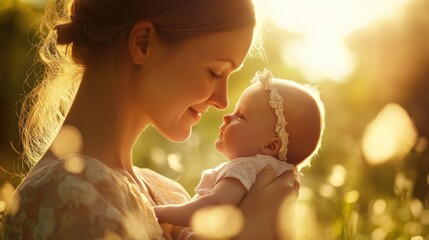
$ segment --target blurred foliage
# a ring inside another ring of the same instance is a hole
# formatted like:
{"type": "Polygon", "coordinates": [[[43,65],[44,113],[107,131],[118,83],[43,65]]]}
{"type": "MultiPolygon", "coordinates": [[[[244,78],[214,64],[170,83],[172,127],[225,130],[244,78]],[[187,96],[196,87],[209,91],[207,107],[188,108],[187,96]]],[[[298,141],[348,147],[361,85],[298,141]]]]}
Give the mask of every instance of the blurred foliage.
{"type": "MultiPolygon", "coordinates": [[[[357,60],[355,72],[341,82],[326,79],[317,83],[327,111],[326,128],[322,147],[311,168],[303,169],[304,176],[301,183],[300,197],[296,209],[297,213],[298,239],[369,239],[373,240],[390,239],[429,239],[429,151],[427,145],[429,134],[429,45],[429,0],[415,0],[408,3],[399,17],[377,22],[349,36],[347,43],[357,60]],[[405,157],[394,156],[381,163],[375,164],[368,160],[361,148],[364,131],[385,105],[393,102],[399,104],[409,115],[415,126],[418,136],[405,157]]],[[[42,5],[27,1],[1,0],[0,5],[0,64],[0,160],[2,170],[0,174],[0,212],[4,212],[7,205],[7,197],[20,180],[11,174],[20,169],[17,118],[18,102],[21,96],[34,82],[35,74],[30,74],[36,67],[30,68],[34,63],[36,51],[32,44],[36,41],[37,20],[42,13],[42,5]]],[[[214,143],[224,113],[212,110],[203,116],[201,123],[193,128],[193,134],[189,140],[179,144],[169,142],[150,127],[143,133],[136,144],[134,155],[135,165],[150,168],[179,182],[192,194],[203,169],[215,166],[226,159],[215,150],[214,143]]],[[[270,28],[265,41],[266,57],[275,76],[295,80],[304,83],[308,82],[301,71],[284,63],[280,50],[297,36],[268,24],[270,28]]],[[[246,60],[243,70],[234,74],[230,80],[230,106],[225,112],[231,112],[240,92],[247,86],[255,71],[262,69],[267,64],[256,56],[246,60]]]]}

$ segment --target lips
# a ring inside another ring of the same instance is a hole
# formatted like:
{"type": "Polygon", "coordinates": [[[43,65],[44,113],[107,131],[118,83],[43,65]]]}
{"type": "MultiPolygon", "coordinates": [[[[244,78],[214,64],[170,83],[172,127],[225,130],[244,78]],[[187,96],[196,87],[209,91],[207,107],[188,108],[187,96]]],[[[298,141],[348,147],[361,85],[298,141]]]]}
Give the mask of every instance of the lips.
{"type": "Polygon", "coordinates": [[[221,138],[224,134],[224,126],[223,123],[219,129],[219,135],[221,138]]]}
{"type": "Polygon", "coordinates": [[[192,107],[189,107],[189,109],[193,117],[198,121],[202,118],[201,117],[202,114],[207,112],[208,108],[207,106],[201,107],[197,107],[196,105],[192,107]]]}
{"type": "Polygon", "coordinates": [[[189,110],[194,119],[198,122],[201,118],[201,116],[203,112],[204,111],[199,111],[193,108],[189,108],[189,110]]]}

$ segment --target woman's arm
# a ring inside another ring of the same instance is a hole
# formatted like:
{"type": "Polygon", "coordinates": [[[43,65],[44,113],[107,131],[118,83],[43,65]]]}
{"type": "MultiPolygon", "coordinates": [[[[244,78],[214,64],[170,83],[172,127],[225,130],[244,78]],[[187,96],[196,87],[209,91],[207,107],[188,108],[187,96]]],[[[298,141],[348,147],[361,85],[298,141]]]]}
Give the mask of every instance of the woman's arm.
{"type": "Polygon", "coordinates": [[[197,210],[207,206],[223,204],[229,204],[237,206],[243,198],[247,191],[246,190],[239,180],[232,178],[225,178],[220,181],[214,188],[212,193],[203,196],[187,203],[181,204],[169,205],[155,206],[154,209],[155,213],[158,218],[159,223],[169,223],[174,225],[183,226],[188,226],[190,222],[192,216],[197,210]]]}
{"type": "Polygon", "coordinates": [[[243,231],[234,239],[268,239],[272,240],[279,239],[294,239],[295,221],[294,205],[298,196],[299,182],[297,182],[293,171],[287,171],[275,180],[275,170],[267,166],[259,175],[254,185],[239,205],[239,207],[242,211],[245,219],[245,225],[243,231]],[[285,227],[280,228],[281,224],[285,227]]]}

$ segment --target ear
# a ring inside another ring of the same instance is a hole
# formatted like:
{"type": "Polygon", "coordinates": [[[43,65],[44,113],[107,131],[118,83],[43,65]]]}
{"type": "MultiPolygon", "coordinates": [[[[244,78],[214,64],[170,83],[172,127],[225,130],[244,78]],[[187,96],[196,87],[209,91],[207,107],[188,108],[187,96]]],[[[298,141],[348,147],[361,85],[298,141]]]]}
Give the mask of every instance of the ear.
{"type": "Polygon", "coordinates": [[[148,21],[140,21],[133,26],[130,31],[128,42],[129,52],[132,60],[135,64],[140,65],[144,63],[146,59],[149,54],[150,44],[154,37],[155,33],[155,29],[152,23],[148,21]]]}
{"type": "Polygon", "coordinates": [[[282,142],[281,141],[278,137],[271,137],[265,145],[261,147],[261,152],[263,155],[267,155],[274,156],[278,154],[281,147],[282,142]]]}

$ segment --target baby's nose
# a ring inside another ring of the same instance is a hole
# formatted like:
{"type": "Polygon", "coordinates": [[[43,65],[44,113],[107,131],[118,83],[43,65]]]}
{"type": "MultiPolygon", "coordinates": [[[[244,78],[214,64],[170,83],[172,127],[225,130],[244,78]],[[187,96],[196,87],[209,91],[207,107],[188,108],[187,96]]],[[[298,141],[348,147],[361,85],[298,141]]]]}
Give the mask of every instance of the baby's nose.
{"type": "Polygon", "coordinates": [[[225,123],[229,123],[231,121],[232,117],[232,115],[231,114],[227,114],[225,115],[224,115],[223,119],[225,123]]]}

